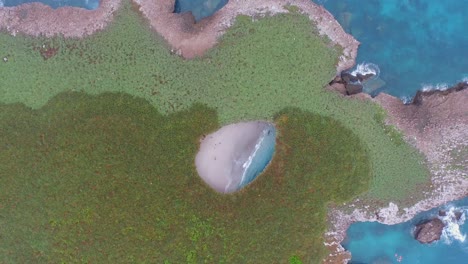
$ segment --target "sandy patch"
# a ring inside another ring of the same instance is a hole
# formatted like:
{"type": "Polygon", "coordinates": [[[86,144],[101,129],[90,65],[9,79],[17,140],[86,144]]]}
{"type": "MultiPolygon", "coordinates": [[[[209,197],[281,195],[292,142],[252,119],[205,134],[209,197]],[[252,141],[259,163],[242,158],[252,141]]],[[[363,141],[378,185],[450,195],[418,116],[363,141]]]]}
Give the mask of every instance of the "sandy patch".
{"type": "Polygon", "coordinates": [[[255,121],[251,122],[244,122],[228,125],[223,127],[217,131],[206,136],[200,141],[200,149],[196,156],[195,161],[197,171],[201,178],[211,187],[218,192],[223,193],[231,193],[237,191],[243,179],[244,173],[250,164],[248,163],[250,156],[254,153],[256,145],[262,135],[264,130],[272,125],[266,122],[255,121]]]}

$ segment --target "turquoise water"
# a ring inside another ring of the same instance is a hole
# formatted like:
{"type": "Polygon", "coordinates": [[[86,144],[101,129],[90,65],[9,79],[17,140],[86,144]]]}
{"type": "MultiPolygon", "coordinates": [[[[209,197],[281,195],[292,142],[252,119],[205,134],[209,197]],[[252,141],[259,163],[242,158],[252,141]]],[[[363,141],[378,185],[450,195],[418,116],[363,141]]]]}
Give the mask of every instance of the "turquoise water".
{"type": "MultiPolygon", "coordinates": [[[[468,81],[468,31],[467,0],[401,0],[397,1],[387,0],[375,0],[369,1],[355,0],[316,0],[314,1],[325,6],[337,19],[345,30],[361,42],[358,52],[356,72],[374,72],[379,75],[378,81],[372,80],[374,86],[365,91],[374,95],[380,92],[385,92],[398,97],[407,103],[418,90],[444,89],[461,81],[468,81]]],[[[464,218],[458,222],[444,220],[449,224],[441,241],[428,245],[421,244],[413,238],[413,226],[420,221],[437,215],[439,208],[420,214],[408,222],[391,226],[375,223],[355,223],[349,229],[343,246],[352,253],[352,263],[409,263],[413,264],[468,263],[468,246],[465,236],[468,232],[468,224],[464,224],[464,218]]],[[[467,214],[468,198],[449,204],[445,208],[458,208],[467,214]]]]}
{"type": "Polygon", "coordinates": [[[387,84],[376,91],[370,91],[370,93],[385,92],[407,100],[415,94],[418,89],[446,88],[463,80],[468,80],[468,17],[466,12],[468,7],[468,0],[374,0],[370,1],[354,0],[314,0],[314,2],[321,4],[335,16],[345,30],[361,42],[358,53],[357,63],[375,63],[380,69],[380,78],[387,84]]]}
{"type": "Polygon", "coordinates": [[[206,17],[210,16],[227,4],[228,0],[176,0],[175,4],[174,13],[182,13],[186,12],[191,11],[194,16],[196,21],[198,21],[206,17]]]}
{"type": "Polygon", "coordinates": [[[69,6],[84,8],[89,10],[93,10],[99,7],[99,0],[39,0],[41,1],[35,0],[0,0],[0,7],[4,6],[7,7],[11,7],[16,6],[27,3],[38,2],[48,5],[55,9],[60,7],[69,6]]]}
{"type": "Polygon", "coordinates": [[[359,222],[351,225],[347,232],[347,238],[343,242],[343,246],[352,253],[352,259],[350,263],[358,264],[397,263],[422,264],[446,264],[468,263],[468,224],[464,222],[468,212],[468,198],[466,198],[426,212],[421,213],[411,220],[407,222],[395,225],[385,225],[374,222],[359,222]],[[446,217],[440,217],[447,225],[440,240],[431,244],[421,244],[413,238],[414,225],[424,220],[438,217],[439,210],[444,210],[448,212],[446,217]],[[461,211],[464,213],[459,221],[452,218],[450,212],[461,211]]]}
{"type": "Polygon", "coordinates": [[[275,151],[276,137],[276,129],[273,125],[269,125],[263,130],[262,135],[259,139],[255,147],[254,153],[249,157],[248,162],[244,163],[245,169],[240,185],[239,183],[239,189],[245,186],[251,182],[264,170],[271,160],[275,151]]]}

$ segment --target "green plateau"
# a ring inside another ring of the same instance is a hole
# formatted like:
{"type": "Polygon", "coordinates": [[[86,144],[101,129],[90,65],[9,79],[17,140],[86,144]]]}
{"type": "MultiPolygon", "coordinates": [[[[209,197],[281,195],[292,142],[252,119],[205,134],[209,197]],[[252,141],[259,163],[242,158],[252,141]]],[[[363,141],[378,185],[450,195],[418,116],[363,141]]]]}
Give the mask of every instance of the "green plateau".
{"type": "Polygon", "coordinates": [[[85,39],[38,38],[0,33],[0,56],[9,58],[0,64],[0,254],[0,263],[91,263],[107,261],[118,263],[281,263],[290,262],[319,263],[326,253],[322,237],[326,227],[326,206],[331,203],[338,204],[357,196],[380,205],[393,201],[404,202],[412,196],[415,189],[427,183],[428,175],[423,159],[416,150],[403,142],[400,133],[385,123],[385,112],[373,102],[345,99],[322,88],[333,78],[340,50],[318,34],[312,22],[298,13],[278,15],[256,20],[241,15],[215,47],[203,57],[188,61],[170,53],[167,45],[126,1],[107,29],[85,39]],[[273,161],[264,173],[248,187],[233,195],[220,195],[208,188],[198,177],[193,162],[201,136],[229,123],[259,119],[274,122],[278,130],[277,149],[273,161]]]}

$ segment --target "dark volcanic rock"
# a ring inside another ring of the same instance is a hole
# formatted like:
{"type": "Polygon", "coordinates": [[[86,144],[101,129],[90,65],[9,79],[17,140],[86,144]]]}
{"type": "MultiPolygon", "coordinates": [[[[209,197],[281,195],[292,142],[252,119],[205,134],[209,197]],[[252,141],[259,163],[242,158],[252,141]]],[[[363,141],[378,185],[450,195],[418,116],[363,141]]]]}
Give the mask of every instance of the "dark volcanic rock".
{"type": "Polygon", "coordinates": [[[363,75],[359,73],[358,72],[357,77],[360,82],[363,82],[373,77],[374,75],[375,77],[375,75],[371,73],[363,75]]]}
{"type": "Polygon", "coordinates": [[[413,99],[412,104],[419,105],[421,105],[425,97],[426,97],[437,94],[438,95],[447,95],[453,92],[457,92],[466,89],[468,89],[468,83],[466,82],[459,82],[459,83],[446,90],[439,90],[421,91],[421,90],[417,92],[413,99]]]}
{"type": "Polygon", "coordinates": [[[358,83],[346,83],[345,87],[346,89],[347,94],[350,95],[357,94],[362,92],[363,88],[362,84],[358,83]]]}
{"type": "Polygon", "coordinates": [[[355,76],[354,76],[350,73],[346,72],[342,72],[344,73],[341,73],[341,78],[342,80],[345,84],[350,83],[354,83],[359,82],[359,79],[355,76]]]}
{"type": "Polygon", "coordinates": [[[455,217],[456,221],[460,221],[461,218],[463,214],[464,213],[460,211],[456,211],[458,212],[455,212],[455,217]]]}
{"type": "Polygon", "coordinates": [[[440,239],[442,232],[443,228],[445,227],[444,223],[439,219],[435,218],[429,221],[416,225],[415,235],[415,239],[422,243],[431,243],[440,239]]]}

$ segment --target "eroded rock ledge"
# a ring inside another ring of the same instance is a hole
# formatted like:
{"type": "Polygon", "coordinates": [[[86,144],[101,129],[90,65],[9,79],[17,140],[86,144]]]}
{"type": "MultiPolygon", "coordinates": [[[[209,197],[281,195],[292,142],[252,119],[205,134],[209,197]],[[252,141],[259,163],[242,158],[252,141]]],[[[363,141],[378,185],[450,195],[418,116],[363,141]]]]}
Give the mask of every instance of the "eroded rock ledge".
{"type": "MultiPolygon", "coordinates": [[[[344,238],[349,225],[358,221],[378,221],[385,224],[394,224],[408,221],[420,212],[440,206],[454,200],[460,199],[468,196],[468,155],[468,90],[465,83],[461,83],[446,91],[440,91],[420,92],[414,103],[406,105],[399,99],[383,92],[373,99],[367,98],[381,105],[388,113],[387,123],[394,125],[404,134],[405,140],[423,153],[426,158],[431,176],[432,190],[425,193],[425,200],[415,202],[413,206],[406,208],[399,208],[397,204],[391,203],[385,208],[381,208],[378,212],[366,210],[365,208],[354,209],[350,214],[338,209],[332,209],[329,213],[329,218],[332,223],[332,228],[325,236],[330,249],[334,250],[328,259],[323,263],[347,263],[351,256],[340,245],[344,238]]],[[[353,208],[357,201],[348,204],[348,209],[353,208]]]]}
{"type": "Polygon", "coordinates": [[[202,20],[198,23],[194,23],[194,18],[189,14],[179,14],[173,13],[175,0],[160,0],[156,1],[148,0],[133,0],[140,6],[140,10],[155,30],[166,39],[171,46],[174,52],[186,58],[191,58],[203,55],[205,51],[209,49],[215,45],[219,37],[234,23],[236,16],[240,15],[259,16],[289,12],[285,6],[292,5],[297,7],[313,21],[317,24],[318,29],[321,35],[327,35],[333,43],[337,44],[343,48],[343,53],[338,63],[337,70],[338,73],[345,69],[350,68],[354,65],[359,42],[345,32],[331,14],[322,7],[313,3],[309,0],[259,0],[255,1],[247,0],[232,0],[212,16],[202,20]]]}
{"type": "Polygon", "coordinates": [[[35,36],[40,36],[51,37],[55,35],[61,35],[65,37],[73,37],[78,38],[90,35],[99,30],[101,30],[112,20],[114,12],[120,7],[121,0],[101,0],[99,7],[95,10],[87,10],[82,8],[70,7],[61,7],[57,9],[53,9],[49,6],[41,3],[32,3],[24,4],[14,7],[4,7],[0,8],[0,30],[5,30],[14,36],[20,33],[35,36]]]}

